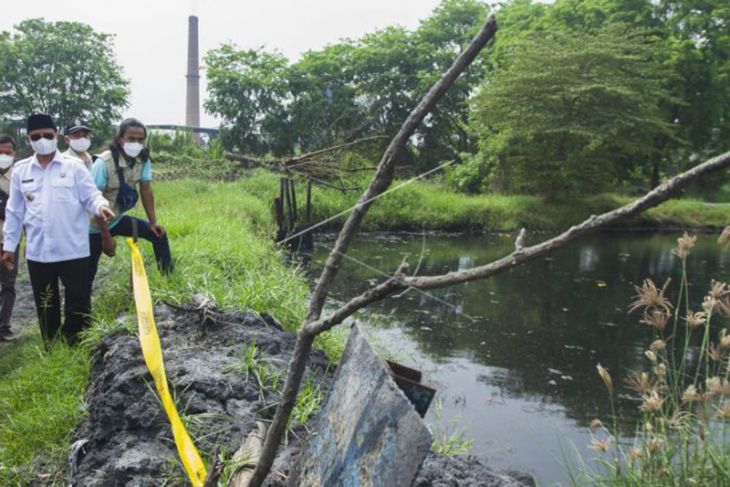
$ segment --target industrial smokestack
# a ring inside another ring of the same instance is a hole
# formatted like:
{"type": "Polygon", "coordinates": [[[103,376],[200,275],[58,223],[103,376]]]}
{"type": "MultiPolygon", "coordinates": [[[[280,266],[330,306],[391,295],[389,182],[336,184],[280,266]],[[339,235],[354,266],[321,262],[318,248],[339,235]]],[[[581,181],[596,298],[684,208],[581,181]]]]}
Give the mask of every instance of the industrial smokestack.
{"type": "MultiPolygon", "coordinates": [[[[193,127],[200,127],[200,111],[199,88],[200,81],[199,70],[198,31],[198,16],[190,15],[188,21],[189,21],[188,38],[188,65],[186,79],[187,77],[186,114],[186,125],[193,127]]],[[[199,141],[199,135],[195,133],[194,140],[199,141]]]]}

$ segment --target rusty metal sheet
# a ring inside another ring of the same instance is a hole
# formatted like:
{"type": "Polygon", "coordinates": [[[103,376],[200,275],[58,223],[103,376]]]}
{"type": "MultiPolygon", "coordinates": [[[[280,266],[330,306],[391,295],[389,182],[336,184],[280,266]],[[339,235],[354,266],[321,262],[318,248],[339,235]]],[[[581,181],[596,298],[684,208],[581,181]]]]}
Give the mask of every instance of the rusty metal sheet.
{"type": "Polygon", "coordinates": [[[333,385],[311,435],[303,449],[300,459],[290,478],[290,486],[309,487],[332,486],[355,487],[378,487],[411,486],[432,444],[432,436],[411,403],[394,381],[384,363],[374,352],[356,325],[354,324],[333,385]]]}

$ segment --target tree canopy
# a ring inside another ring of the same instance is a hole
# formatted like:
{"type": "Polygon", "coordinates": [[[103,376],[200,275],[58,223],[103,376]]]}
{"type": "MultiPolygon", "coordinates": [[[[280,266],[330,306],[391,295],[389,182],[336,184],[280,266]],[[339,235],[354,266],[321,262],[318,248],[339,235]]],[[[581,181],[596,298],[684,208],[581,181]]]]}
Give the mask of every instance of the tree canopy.
{"type": "MultiPolygon", "coordinates": [[[[392,134],[431,84],[450,63],[476,32],[488,12],[483,4],[475,0],[446,0],[414,31],[395,26],[376,31],[356,40],[343,40],[319,50],[306,52],[299,61],[291,63],[279,54],[261,49],[242,51],[231,45],[225,45],[208,53],[205,59],[209,82],[206,109],[222,118],[227,146],[253,154],[305,151],[357,137],[392,134]]],[[[474,86],[484,75],[486,63],[481,58],[458,83],[414,137],[411,153],[403,155],[419,167],[430,167],[443,160],[453,158],[470,146],[465,127],[468,121],[468,100],[474,86]]]]}
{"type": "Polygon", "coordinates": [[[120,118],[121,110],[126,107],[129,92],[128,83],[115,59],[111,35],[95,32],[90,26],[76,22],[48,22],[41,19],[28,19],[15,26],[15,31],[0,33],[0,110],[6,117],[23,118],[34,112],[42,112],[50,114],[61,124],[72,122],[77,119],[103,130],[120,118]]]}
{"type": "MultiPolygon", "coordinates": [[[[558,0],[551,4],[527,0],[510,0],[499,5],[496,14],[500,27],[494,43],[476,60],[414,134],[400,161],[417,173],[450,159],[459,163],[448,176],[459,188],[472,191],[492,188],[568,195],[596,191],[601,185],[654,186],[688,161],[724,150],[730,145],[730,7],[725,0],[558,0]]],[[[480,0],[444,0],[415,30],[394,26],[308,52],[295,62],[263,48],[244,52],[229,44],[208,53],[209,96],[205,107],[222,118],[227,147],[254,154],[306,151],[363,136],[392,135],[432,82],[446,69],[474,33],[490,8],[480,0]]]]}
{"type": "Polygon", "coordinates": [[[560,32],[537,34],[511,43],[509,63],[493,71],[474,101],[473,125],[481,143],[480,155],[471,164],[487,164],[492,184],[501,190],[534,193],[555,198],[604,190],[621,176],[627,177],[633,172],[643,172],[655,149],[654,142],[658,136],[672,136],[672,127],[663,119],[659,102],[670,97],[663,85],[663,69],[655,59],[653,42],[644,34],[616,26],[595,31],[591,34],[560,32]]]}

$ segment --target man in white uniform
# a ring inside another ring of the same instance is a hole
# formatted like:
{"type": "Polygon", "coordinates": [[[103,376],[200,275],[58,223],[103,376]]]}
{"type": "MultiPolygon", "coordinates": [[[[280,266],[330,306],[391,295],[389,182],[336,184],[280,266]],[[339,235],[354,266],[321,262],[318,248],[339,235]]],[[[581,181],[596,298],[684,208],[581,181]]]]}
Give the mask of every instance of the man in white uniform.
{"type": "Polygon", "coordinates": [[[88,170],[78,160],[64,157],[57,150],[57,127],[50,115],[36,114],[28,117],[27,132],[30,143],[35,152],[33,156],[15,164],[11,180],[9,200],[6,209],[6,218],[3,231],[5,248],[1,260],[6,269],[14,269],[17,248],[22,230],[26,231],[26,257],[42,335],[49,342],[60,334],[71,343],[77,342],[79,332],[89,324],[91,311],[89,283],[89,260],[88,219],[87,211],[106,220],[114,217],[109,205],[95,185],[88,170]],[[59,279],[65,291],[65,321],[61,327],[59,279]]]}

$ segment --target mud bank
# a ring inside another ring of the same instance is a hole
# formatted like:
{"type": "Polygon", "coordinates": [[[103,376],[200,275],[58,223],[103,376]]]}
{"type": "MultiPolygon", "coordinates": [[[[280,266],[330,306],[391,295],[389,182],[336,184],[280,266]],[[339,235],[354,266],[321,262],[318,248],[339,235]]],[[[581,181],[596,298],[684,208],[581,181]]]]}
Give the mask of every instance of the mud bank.
{"type": "MultiPolygon", "coordinates": [[[[164,351],[167,372],[181,416],[203,457],[209,461],[216,451],[234,453],[242,440],[254,427],[256,418],[271,418],[278,395],[275,389],[283,383],[284,371],[294,345],[295,335],[285,331],[270,317],[248,312],[225,312],[212,308],[197,311],[157,304],[155,314],[164,351]],[[257,369],[245,366],[244,354],[251,357],[255,342],[257,369]],[[261,370],[265,372],[262,386],[261,370]]],[[[125,333],[118,333],[105,338],[94,354],[87,400],[88,414],[75,434],[74,452],[70,457],[71,484],[77,486],[121,486],[186,485],[168,423],[156,396],[151,378],[146,369],[136,337],[125,333]]],[[[432,453],[424,463],[415,484],[419,487],[474,486],[513,486],[532,485],[530,479],[492,472],[472,458],[450,458],[432,453]]],[[[266,485],[284,486],[289,470],[296,460],[301,443],[307,433],[304,427],[298,425],[289,436],[289,443],[281,451],[266,485]]],[[[307,374],[325,395],[334,368],[322,352],[315,351],[310,359],[307,374]]]]}

